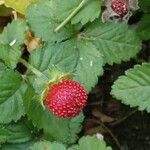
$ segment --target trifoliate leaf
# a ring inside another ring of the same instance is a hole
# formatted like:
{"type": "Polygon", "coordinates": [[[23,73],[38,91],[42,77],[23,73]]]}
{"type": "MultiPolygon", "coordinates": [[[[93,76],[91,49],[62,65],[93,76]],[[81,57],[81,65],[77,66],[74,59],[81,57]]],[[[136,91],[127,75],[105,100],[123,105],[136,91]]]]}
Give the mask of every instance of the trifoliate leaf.
{"type": "Polygon", "coordinates": [[[16,20],[13,21],[5,27],[3,32],[0,36],[0,44],[7,44],[13,47],[13,48],[17,48],[24,43],[25,35],[25,33],[27,30],[28,29],[25,21],[20,19],[16,20]]]}
{"type": "Polygon", "coordinates": [[[114,63],[121,63],[121,61],[126,61],[133,57],[137,56],[136,55],[139,51],[141,47],[141,43],[136,34],[134,30],[129,29],[129,27],[124,23],[120,23],[120,24],[108,22],[109,23],[102,23],[98,20],[87,27],[87,28],[83,33],[83,38],[88,40],[94,43],[104,57],[105,62],[112,65],[114,63]]]}
{"type": "Polygon", "coordinates": [[[111,147],[107,147],[105,141],[103,139],[99,139],[95,136],[85,136],[87,137],[82,137],[79,141],[79,145],[74,146],[71,148],[67,150],[112,150],[111,147]]]}
{"type": "Polygon", "coordinates": [[[125,75],[121,76],[117,79],[112,87],[112,89],[111,94],[118,99],[121,100],[122,103],[129,105],[132,107],[139,107],[139,110],[144,110],[146,109],[149,113],[150,111],[150,65],[149,63],[145,63],[141,65],[137,65],[132,69],[130,69],[125,72],[125,75]]]}
{"type": "Polygon", "coordinates": [[[137,29],[137,33],[141,39],[142,40],[149,40],[150,38],[150,15],[148,14],[144,14],[144,15],[138,25],[137,29]]]}
{"type": "Polygon", "coordinates": [[[32,137],[29,129],[25,126],[23,122],[19,122],[19,123],[14,124],[16,123],[7,124],[3,125],[4,124],[0,124],[0,142],[1,144],[6,142],[9,143],[21,143],[29,141],[32,137]]]}
{"type": "Polygon", "coordinates": [[[30,146],[30,150],[66,150],[65,146],[63,144],[55,143],[57,142],[52,143],[48,141],[43,141],[35,143],[31,148],[30,146]]]}
{"type": "Polygon", "coordinates": [[[17,63],[18,63],[19,57],[20,59],[21,53],[22,53],[20,49],[15,49],[12,47],[8,45],[0,44],[0,59],[5,62],[6,65],[11,68],[15,68],[17,63]]]}
{"type": "Polygon", "coordinates": [[[52,5],[53,1],[51,1],[45,0],[47,1],[36,3],[38,4],[31,4],[28,8],[26,12],[27,21],[28,20],[32,31],[35,32],[36,36],[41,38],[45,41],[61,41],[70,37],[71,37],[72,33],[72,27],[68,28],[67,27],[63,28],[60,32],[55,33],[54,30],[59,24],[61,22],[57,22],[55,19],[55,13],[53,12],[54,6],[52,5]]]}
{"type": "Polygon", "coordinates": [[[79,11],[77,15],[75,15],[71,21],[72,24],[75,24],[81,22],[82,24],[83,25],[89,22],[91,22],[95,20],[95,19],[99,17],[101,10],[101,0],[94,0],[90,1],[92,0],[87,0],[86,5],[79,11]]]}
{"type": "Polygon", "coordinates": [[[32,144],[33,145],[34,142],[30,141],[28,142],[16,144],[4,144],[1,146],[1,150],[29,150],[29,148],[32,144]]]}
{"type": "Polygon", "coordinates": [[[103,72],[103,59],[100,53],[92,43],[88,41],[80,39],[72,39],[74,40],[69,40],[65,42],[57,44],[47,44],[44,46],[39,47],[39,48],[32,53],[30,59],[30,63],[37,69],[43,72],[47,69],[51,68],[53,65],[57,67],[61,70],[67,73],[67,72],[70,73],[74,72],[76,76],[75,77],[76,80],[80,82],[85,86],[88,91],[90,91],[93,86],[97,83],[98,76],[102,74],[103,72]]]}
{"type": "Polygon", "coordinates": [[[8,123],[12,121],[12,120],[17,121],[23,114],[24,116],[24,111],[23,102],[22,98],[23,92],[26,88],[27,87],[23,84],[22,83],[22,79],[19,73],[15,72],[12,70],[5,70],[7,71],[0,72],[0,79],[1,77],[0,84],[0,114],[4,114],[0,116],[0,123],[8,123]]]}
{"type": "Polygon", "coordinates": [[[39,1],[41,0],[3,0],[5,1],[5,5],[8,7],[10,7],[14,9],[18,12],[22,14],[25,14],[25,11],[28,5],[31,5],[29,4],[34,3],[39,1]]]}
{"type": "Polygon", "coordinates": [[[29,119],[31,119],[33,123],[37,128],[42,129],[43,129],[46,135],[52,140],[57,141],[68,144],[71,144],[75,142],[77,138],[77,134],[80,132],[81,128],[81,124],[84,118],[82,114],[72,119],[65,120],[63,119],[58,118],[51,113],[48,109],[43,107],[41,104],[41,102],[38,95],[35,95],[35,93],[32,87],[29,87],[24,98],[24,103],[25,109],[27,113],[29,119]]]}

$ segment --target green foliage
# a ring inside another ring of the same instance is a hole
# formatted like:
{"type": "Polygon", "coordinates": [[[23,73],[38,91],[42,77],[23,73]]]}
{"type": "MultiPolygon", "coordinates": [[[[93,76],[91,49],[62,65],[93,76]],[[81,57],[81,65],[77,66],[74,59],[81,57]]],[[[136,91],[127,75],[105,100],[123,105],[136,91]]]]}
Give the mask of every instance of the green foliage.
{"type": "Polygon", "coordinates": [[[85,136],[87,137],[83,137],[79,140],[79,144],[75,146],[74,146],[68,150],[112,150],[111,147],[107,147],[105,141],[103,139],[99,139],[95,136],[85,136]]]}
{"type": "Polygon", "coordinates": [[[85,30],[83,35],[85,35],[82,37],[90,41],[94,44],[104,57],[105,62],[112,65],[114,63],[121,63],[121,61],[126,61],[133,57],[137,56],[136,55],[140,50],[141,46],[141,42],[138,38],[135,31],[130,29],[126,23],[122,23],[118,24],[114,23],[101,23],[98,19],[97,21],[88,26],[85,30]]]}
{"type": "Polygon", "coordinates": [[[28,29],[25,21],[21,19],[17,19],[19,20],[15,20],[10,23],[4,28],[3,32],[0,36],[0,44],[5,44],[12,45],[13,48],[17,48],[24,43],[25,33],[27,30],[28,29]]]}
{"type": "Polygon", "coordinates": [[[0,59],[4,61],[6,65],[12,68],[15,68],[22,53],[22,50],[21,45],[24,43],[25,33],[27,30],[27,26],[24,20],[15,20],[17,21],[12,21],[12,23],[7,25],[4,30],[2,34],[0,36],[0,59]]]}
{"type": "Polygon", "coordinates": [[[27,113],[29,119],[31,119],[33,123],[36,127],[40,129],[44,129],[44,131],[51,140],[54,140],[62,142],[62,143],[71,144],[75,142],[77,138],[77,134],[80,132],[81,128],[81,124],[84,118],[82,114],[76,117],[76,118],[65,120],[58,118],[52,114],[52,113],[42,106],[41,102],[38,95],[35,95],[34,90],[30,87],[29,87],[26,92],[24,99],[24,103],[25,109],[27,113]]]}
{"type": "Polygon", "coordinates": [[[1,144],[6,142],[11,143],[21,143],[29,141],[32,137],[29,129],[25,126],[23,122],[18,122],[20,123],[14,124],[15,123],[7,124],[3,125],[2,123],[0,126],[0,142],[1,144]]]}
{"type": "Polygon", "coordinates": [[[144,15],[138,24],[137,31],[138,34],[142,41],[143,40],[149,40],[150,38],[150,15],[148,14],[144,14],[144,15]]]}
{"type": "Polygon", "coordinates": [[[150,111],[150,65],[149,63],[145,63],[141,65],[137,65],[132,69],[130,69],[125,72],[125,75],[119,77],[116,81],[112,87],[112,89],[111,94],[118,99],[122,101],[122,103],[129,105],[132,107],[137,107],[138,105],[139,110],[144,110],[146,109],[149,113],[150,111]]]}
{"type": "Polygon", "coordinates": [[[22,96],[25,93],[23,93],[26,88],[26,85],[24,84],[22,84],[22,79],[19,73],[15,72],[12,70],[7,70],[0,72],[0,79],[1,77],[0,84],[0,114],[2,114],[0,117],[0,123],[8,123],[12,121],[12,120],[17,121],[23,114],[24,116],[24,112],[22,96]]]}
{"type": "MultiPolygon", "coordinates": [[[[83,25],[89,22],[91,22],[95,20],[95,19],[99,17],[101,9],[100,10],[101,2],[100,0],[85,0],[83,7],[78,12],[71,20],[71,23],[74,24],[81,23],[83,25]]],[[[53,9],[52,10],[55,16],[56,20],[60,21],[60,22],[65,20],[79,5],[81,2],[81,0],[68,1],[64,0],[52,0],[51,3],[51,4],[53,7],[53,9]]]]}
{"type": "Polygon", "coordinates": [[[33,145],[30,149],[31,150],[43,150],[41,149],[50,150],[66,150],[65,146],[61,144],[57,143],[53,143],[46,141],[40,141],[42,142],[38,142],[33,145]]]}
{"type": "Polygon", "coordinates": [[[55,20],[55,16],[53,12],[53,8],[52,1],[49,1],[45,0],[47,1],[36,3],[38,4],[33,4],[29,6],[26,13],[26,17],[29,22],[30,26],[32,31],[35,32],[36,36],[40,37],[41,38],[45,41],[61,41],[68,38],[72,35],[72,27],[68,26],[71,28],[66,27],[62,29],[59,33],[55,33],[54,30],[54,28],[58,26],[59,22],[55,20]]]}

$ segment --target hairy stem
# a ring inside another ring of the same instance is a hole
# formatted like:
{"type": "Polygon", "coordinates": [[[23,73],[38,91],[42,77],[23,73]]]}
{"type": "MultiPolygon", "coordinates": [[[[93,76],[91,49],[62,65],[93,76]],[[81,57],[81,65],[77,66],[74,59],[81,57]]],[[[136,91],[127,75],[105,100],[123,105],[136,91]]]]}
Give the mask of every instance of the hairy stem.
{"type": "Polygon", "coordinates": [[[69,22],[72,18],[73,17],[77,14],[77,13],[84,5],[86,1],[87,0],[82,0],[81,2],[69,16],[59,25],[53,30],[56,32],[57,32],[69,22]]]}
{"type": "Polygon", "coordinates": [[[34,73],[34,74],[38,76],[38,77],[45,76],[44,74],[35,68],[25,60],[21,58],[19,60],[20,64],[21,63],[34,73]]]}

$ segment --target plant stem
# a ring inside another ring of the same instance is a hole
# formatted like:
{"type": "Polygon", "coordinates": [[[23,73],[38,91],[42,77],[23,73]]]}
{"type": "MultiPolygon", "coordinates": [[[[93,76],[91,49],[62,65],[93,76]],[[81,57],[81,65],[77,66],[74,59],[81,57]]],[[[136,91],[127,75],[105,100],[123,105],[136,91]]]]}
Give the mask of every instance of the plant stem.
{"type": "Polygon", "coordinates": [[[21,58],[19,60],[20,64],[21,63],[34,73],[34,74],[38,76],[38,77],[45,76],[44,74],[35,68],[25,60],[21,58]]]}
{"type": "Polygon", "coordinates": [[[56,32],[57,32],[69,22],[72,18],[73,17],[77,14],[77,13],[84,5],[86,1],[87,0],[82,0],[81,2],[69,16],[59,25],[53,30],[56,32]]]}

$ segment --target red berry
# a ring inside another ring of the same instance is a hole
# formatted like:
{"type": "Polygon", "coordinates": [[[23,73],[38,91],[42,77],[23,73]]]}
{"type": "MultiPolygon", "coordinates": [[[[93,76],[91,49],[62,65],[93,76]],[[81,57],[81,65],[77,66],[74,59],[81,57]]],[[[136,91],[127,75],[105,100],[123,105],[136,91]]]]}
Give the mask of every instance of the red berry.
{"type": "Polygon", "coordinates": [[[63,80],[58,83],[55,84],[49,88],[47,97],[44,104],[57,116],[61,118],[68,118],[77,116],[81,111],[83,109],[87,102],[87,94],[83,87],[82,88],[81,84],[75,81],[71,80],[63,80]]]}
{"type": "Polygon", "coordinates": [[[128,11],[127,0],[112,0],[112,2],[111,6],[114,12],[115,12],[121,17],[125,16],[126,15],[128,11]]]}

